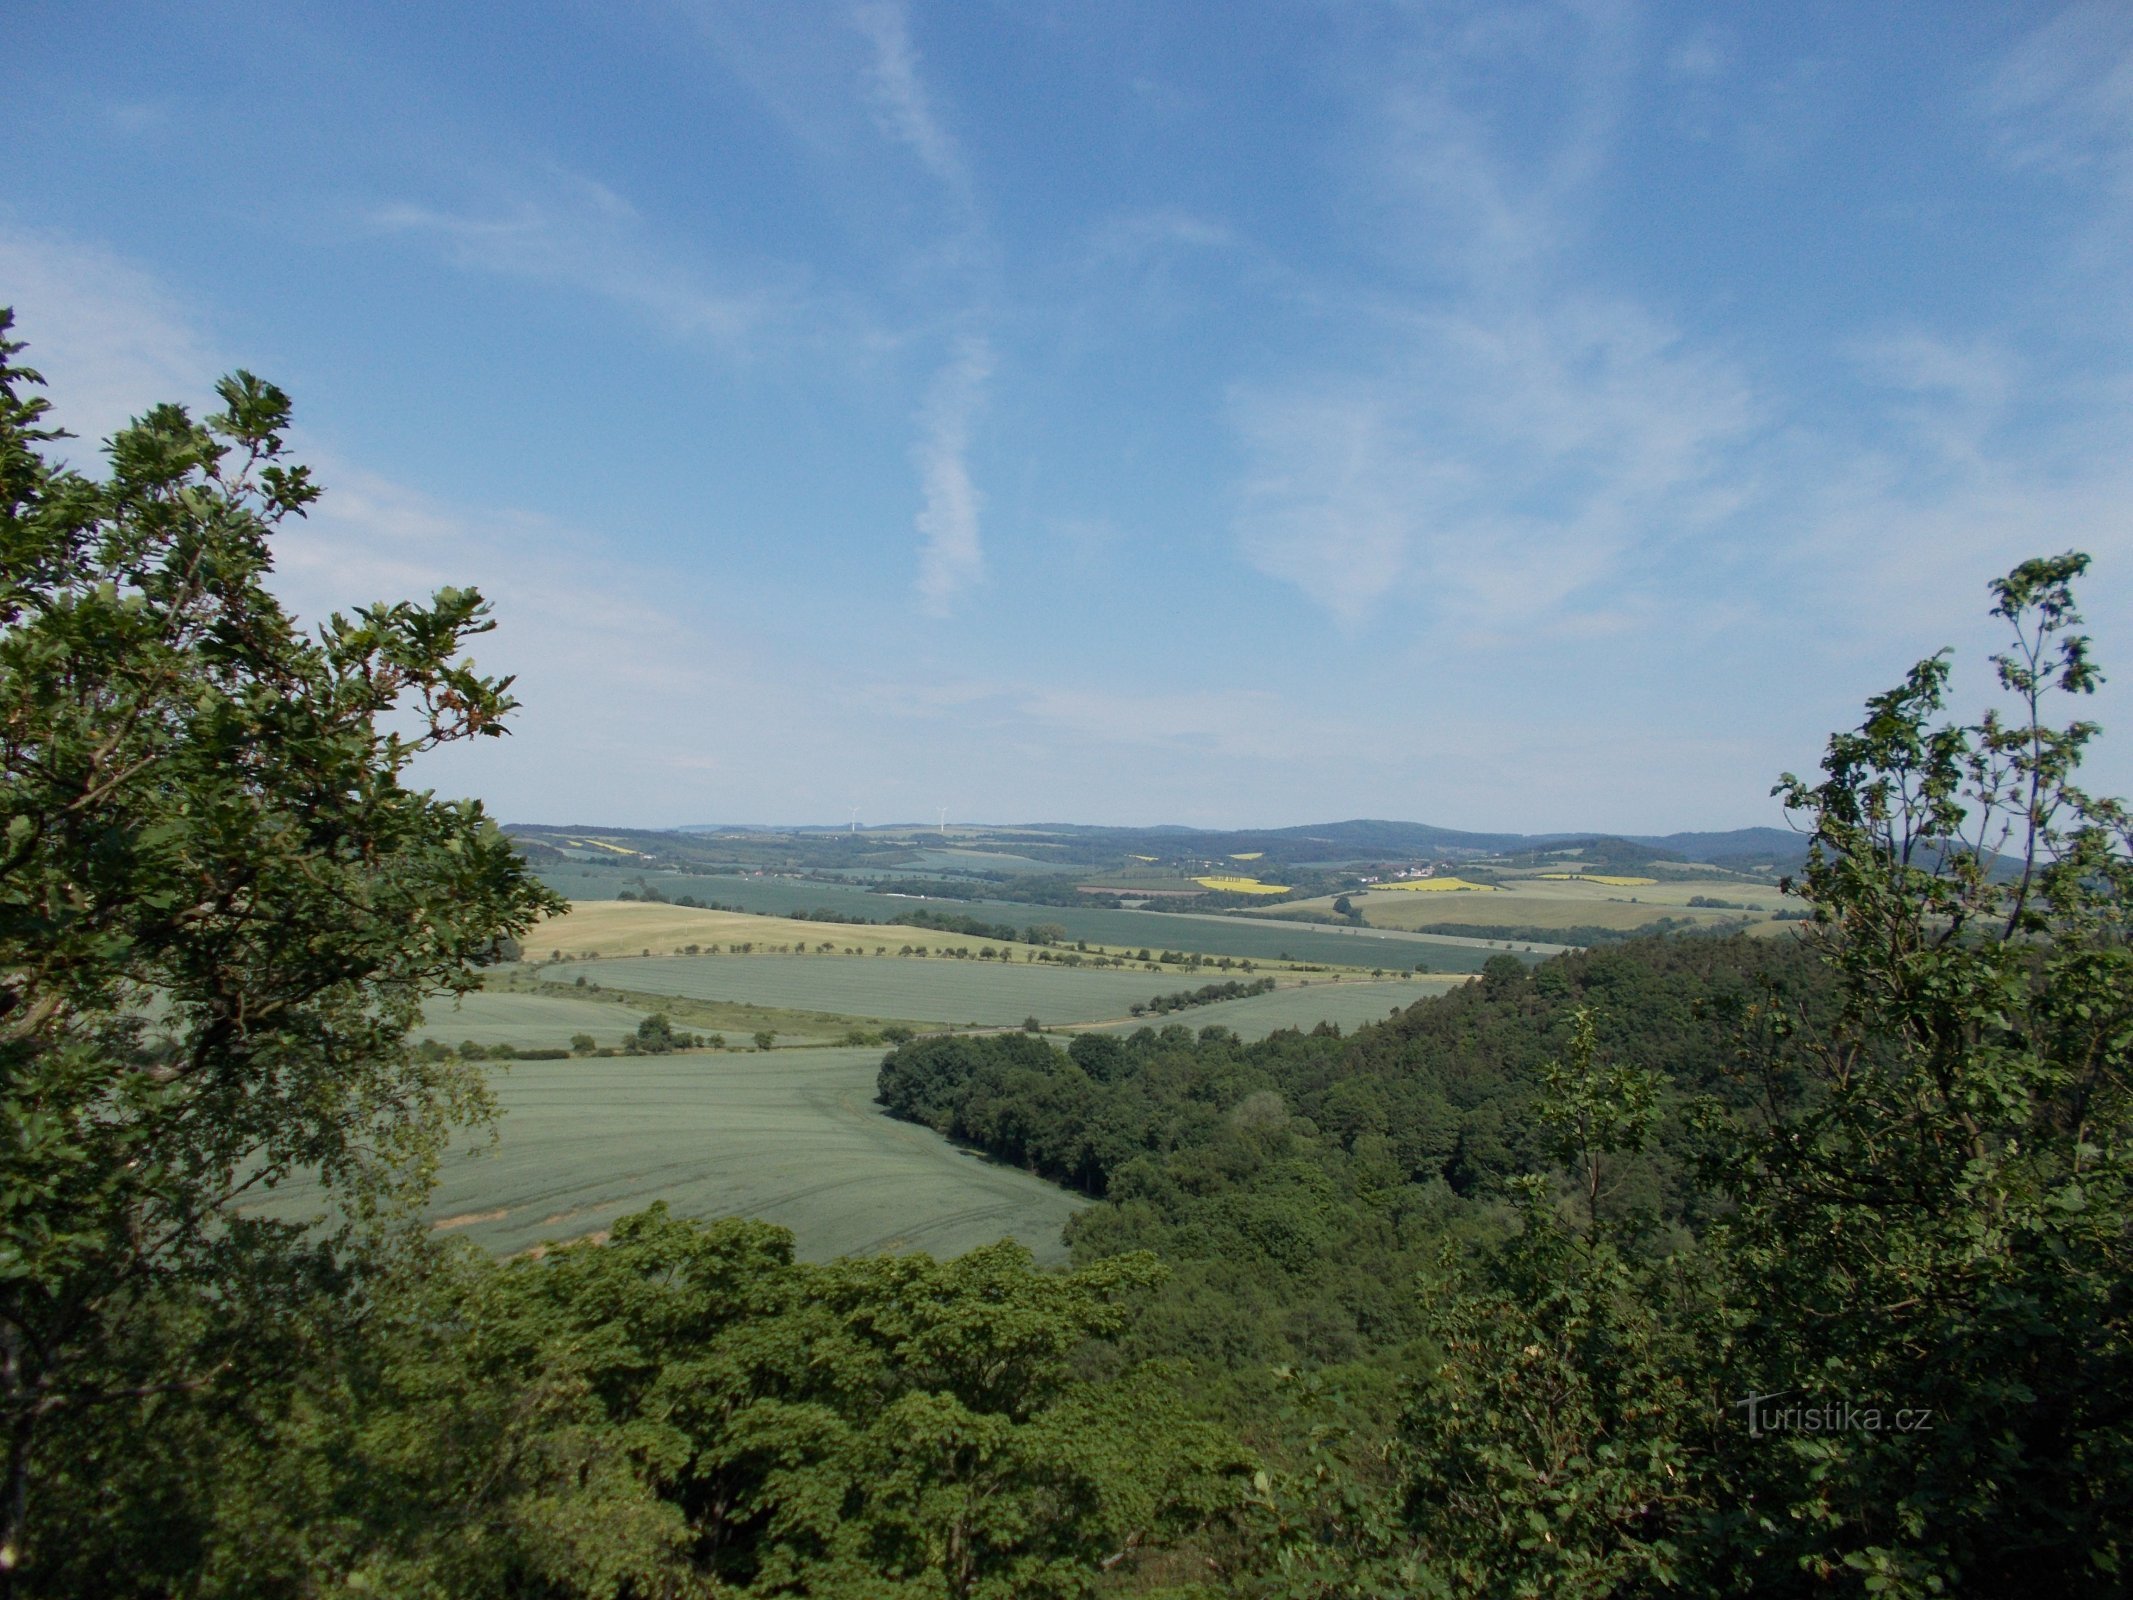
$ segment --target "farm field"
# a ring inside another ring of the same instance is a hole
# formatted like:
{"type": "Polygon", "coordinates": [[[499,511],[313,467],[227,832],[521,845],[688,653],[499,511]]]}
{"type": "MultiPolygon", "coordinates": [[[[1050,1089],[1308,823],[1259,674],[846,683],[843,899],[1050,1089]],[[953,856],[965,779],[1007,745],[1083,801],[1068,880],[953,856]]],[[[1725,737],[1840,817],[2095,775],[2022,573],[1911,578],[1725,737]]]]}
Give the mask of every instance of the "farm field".
{"type": "Polygon", "coordinates": [[[1402,1009],[1418,1000],[1439,996],[1468,978],[1430,975],[1401,981],[1317,982],[1261,995],[1200,1006],[1121,1024],[1113,1023],[1095,1031],[1129,1033],[1142,1026],[1160,1027],[1174,1022],[1197,1030],[1212,1025],[1227,1027],[1245,1040],[1256,1040],[1285,1027],[1307,1032],[1322,1022],[1332,1022],[1347,1032],[1366,1023],[1383,1021],[1395,1009],[1402,1009]]]}
{"type": "Polygon", "coordinates": [[[555,953],[582,957],[639,955],[645,948],[662,955],[691,943],[706,946],[751,943],[757,947],[802,944],[811,950],[826,942],[841,950],[856,947],[871,953],[879,947],[892,953],[906,944],[933,950],[977,945],[970,935],[907,927],[870,927],[638,902],[576,902],[567,914],[542,920],[526,936],[522,944],[528,956],[539,960],[555,953]]]}
{"type": "MultiPolygon", "coordinates": [[[[1628,931],[1654,923],[1662,917],[1708,925],[1767,921],[1768,912],[1798,908],[1802,903],[1775,890],[1728,880],[1665,882],[1649,886],[1616,886],[1593,882],[1505,879],[1491,895],[1386,893],[1374,890],[1348,897],[1370,925],[1418,931],[1440,924],[1558,928],[1589,926],[1628,931]],[[1727,900],[1741,907],[1762,906],[1765,912],[1689,906],[1689,899],[1699,896],[1727,900]]],[[[1331,900],[1297,903],[1312,908],[1330,908],[1331,900]]]]}
{"type": "MultiPolygon", "coordinates": [[[[1760,905],[1770,912],[1782,909],[1805,909],[1803,900],[1782,893],[1775,887],[1729,879],[1646,880],[1633,884],[1609,884],[1602,878],[1588,877],[1582,880],[1505,879],[1507,891],[1567,892],[1580,897],[1602,900],[1635,897],[1642,906],[1683,907],[1694,897],[1724,899],[1742,906],[1760,905]]],[[[1716,915],[1745,915],[1751,913],[1719,911],[1716,915]]]]}
{"type": "MultiPolygon", "coordinates": [[[[848,884],[794,878],[656,873],[575,864],[559,867],[542,866],[536,875],[551,888],[573,901],[613,901],[623,890],[635,891],[641,878],[670,900],[683,895],[734,906],[755,914],[785,916],[796,910],[828,909],[854,918],[878,921],[906,902],[848,884]]],[[[913,875],[914,890],[938,877],[913,875]]]]}
{"type": "Polygon", "coordinates": [[[1432,894],[1477,893],[1491,893],[1496,891],[1496,885],[1479,883],[1455,877],[1439,876],[1423,879],[1394,880],[1377,885],[1369,893],[1400,892],[1432,894]]]}
{"type": "MultiPolygon", "coordinates": [[[[1401,941],[1417,937],[1397,930],[1379,930],[1377,949],[1342,943],[1363,930],[1268,922],[1264,917],[1044,905],[988,900],[965,901],[884,895],[847,886],[792,878],[663,876],[652,878],[669,897],[684,893],[768,913],[817,908],[876,919],[919,908],[1019,926],[1048,922],[1064,928],[1067,938],[1115,948],[1164,950],[1267,961],[1286,951],[1295,961],[1407,968],[1421,960],[1442,971],[1478,971],[1493,950],[1476,940],[1423,937],[1422,947],[1411,949],[1401,941]]],[[[764,933],[761,921],[722,939],[698,934],[675,938],[630,937],[630,927],[612,924],[606,953],[671,950],[678,944],[754,939],[788,943],[802,930],[849,945],[921,943],[922,929],[793,923],[780,916],[781,934],[764,933]]],[[[570,867],[543,870],[540,877],[584,910],[607,904],[632,917],[672,913],[681,918],[732,915],[605,900],[637,875],[570,867]]],[[[535,932],[524,942],[529,955],[543,956],[558,945],[535,932]]],[[[971,945],[969,935],[934,934],[933,945],[971,945]]],[[[1325,910],[1331,901],[1297,902],[1325,910]]]]}
{"type": "Polygon", "coordinates": [[[1048,1025],[1123,1017],[1132,1003],[1214,981],[1216,974],[1076,969],[1047,965],[951,960],[761,955],[746,957],[660,957],[594,961],[543,970],[542,978],[552,986],[578,977],[640,995],[668,994],[701,1001],[742,1002],[851,1016],[917,1019],[946,1025],[1013,1026],[1032,1014],[1048,1025]]]}
{"type": "Polygon", "coordinates": [[[911,872],[1037,874],[1070,874],[1083,870],[1069,863],[1016,854],[948,846],[915,850],[912,859],[900,864],[900,870],[911,872]]]}
{"type": "Polygon", "coordinates": [[[854,1030],[871,1032],[891,1022],[923,1027],[920,1019],[863,1017],[823,1013],[745,1002],[713,1002],[658,995],[637,996],[622,992],[539,985],[538,979],[524,971],[494,974],[481,999],[488,1025],[477,1033],[456,1032],[447,1021],[421,1032],[451,1046],[466,1040],[485,1045],[509,1044],[522,1049],[563,1047],[576,1032],[590,1033],[599,1047],[620,1047],[641,1018],[654,1011],[667,1015],[673,1027],[705,1035],[723,1035],[732,1049],[749,1049],[752,1034],[770,1030],[782,1046],[846,1044],[854,1030]],[[559,1002],[590,1008],[585,1024],[558,1035],[553,1014],[543,1008],[559,1002]]]}
{"type": "MultiPolygon", "coordinates": [[[[944,1258],[1005,1237],[1018,1238],[1048,1264],[1066,1259],[1059,1231],[1083,1200],[1040,1179],[961,1150],[927,1129],[888,1118],[872,1103],[881,1050],[831,1049],[516,1063],[493,1080],[504,1113],[495,1146],[482,1135],[447,1153],[429,1212],[433,1225],[503,1255],[600,1231],[621,1215],[661,1199],[682,1216],[757,1216],[793,1229],[798,1254],[809,1259],[922,1250],[944,1258]]],[[[273,1213],[298,1218],[316,1203],[316,1192],[292,1183],[276,1193],[273,1213]]]]}
{"type": "Polygon", "coordinates": [[[448,998],[429,1002],[425,1007],[424,1020],[413,1036],[455,1046],[467,1040],[486,1047],[498,1044],[538,1048],[567,1048],[575,1033],[591,1034],[600,1046],[619,1046],[646,1014],[643,1010],[616,1002],[578,998],[570,995],[477,991],[454,1001],[448,998]]]}

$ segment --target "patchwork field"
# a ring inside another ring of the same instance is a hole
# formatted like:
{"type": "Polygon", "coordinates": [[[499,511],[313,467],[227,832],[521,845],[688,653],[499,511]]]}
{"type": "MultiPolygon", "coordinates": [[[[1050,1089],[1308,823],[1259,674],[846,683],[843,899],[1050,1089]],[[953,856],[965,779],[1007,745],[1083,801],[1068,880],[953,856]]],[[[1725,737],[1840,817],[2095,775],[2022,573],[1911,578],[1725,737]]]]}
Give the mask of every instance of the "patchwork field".
{"type": "Polygon", "coordinates": [[[549,986],[573,982],[580,974],[595,983],[644,995],[673,995],[702,1001],[743,1002],[852,1016],[918,1019],[944,1025],[1011,1026],[1034,1014],[1046,1024],[1092,1021],[1124,1016],[1132,1003],[1213,981],[1213,975],[1079,969],[1034,964],[862,957],[773,955],[743,957],[660,957],[582,962],[542,972],[549,986]]]}
{"type": "MultiPolygon", "coordinates": [[[[504,1111],[497,1145],[479,1139],[447,1155],[429,1214],[434,1224],[502,1255],[599,1231],[623,1214],[663,1199],[678,1213],[699,1217],[754,1215],[793,1229],[798,1253],[809,1259],[922,1250],[943,1258],[1007,1236],[1023,1241],[1046,1263],[1066,1258],[1059,1230],[1082,1201],[1045,1181],[960,1150],[926,1129],[888,1119],[872,1102],[880,1050],[820,1050],[518,1063],[494,1081],[504,1111]]],[[[316,1204],[316,1193],[292,1184],[278,1193],[271,1210],[299,1217],[316,1204]]]]}
{"type": "MultiPolygon", "coordinates": [[[[818,909],[877,919],[918,907],[1020,926],[1047,922],[1064,928],[1067,938],[1115,948],[1169,950],[1263,961],[1279,959],[1284,952],[1295,961],[1409,968],[1420,960],[1441,971],[1477,971],[1493,950],[1466,939],[1409,949],[1410,933],[1381,928],[1374,946],[1335,942],[1361,930],[1268,921],[1262,917],[977,901],[925,900],[878,894],[846,885],[779,877],[697,877],[668,875],[657,879],[663,893],[721,901],[765,914],[818,909]]],[[[731,914],[613,901],[609,898],[635,878],[601,869],[567,867],[542,870],[542,880],[574,900],[572,949],[611,954],[670,951],[679,944],[755,939],[789,943],[799,935],[789,919],[775,915],[783,934],[766,933],[758,919],[713,938],[705,921],[661,925],[658,917],[705,918],[731,914]],[[653,938],[662,926],[680,937],[653,938]],[[599,911],[599,918],[579,921],[589,911],[599,911]]],[[[929,947],[973,944],[967,935],[931,934],[890,924],[876,927],[806,923],[811,945],[832,938],[842,947],[931,942],[929,947]]],[[[539,958],[561,946],[537,932],[524,941],[528,954],[539,958]]],[[[1330,900],[1298,903],[1329,910],[1330,900]]]]}
{"type": "MultiPolygon", "coordinates": [[[[1427,894],[1369,891],[1348,896],[1369,925],[1420,932],[1441,924],[1549,928],[1588,926],[1628,932],[1665,918],[1708,925],[1767,922],[1771,912],[1798,909],[1803,903],[1772,888],[1726,880],[1689,880],[1629,885],[1586,879],[1504,879],[1492,894],[1427,894]],[[1694,897],[1730,901],[1733,908],[1690,906],[1694,897]]],[[[1331,909],[1331,899],[1298,903],[1300,907],[1331,909]]]]}

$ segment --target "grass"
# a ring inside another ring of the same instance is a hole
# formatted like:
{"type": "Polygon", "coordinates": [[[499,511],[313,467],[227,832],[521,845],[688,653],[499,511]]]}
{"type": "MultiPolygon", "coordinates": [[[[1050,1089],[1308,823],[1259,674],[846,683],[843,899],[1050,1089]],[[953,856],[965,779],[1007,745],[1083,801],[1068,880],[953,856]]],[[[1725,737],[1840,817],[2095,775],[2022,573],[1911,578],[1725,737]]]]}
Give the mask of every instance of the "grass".
{"type": "MultiPolygon", "coordinates": [[[[922,1250],[945,1258],[1004,1237],[1018,1238],[1048,1264],[1066,1259],[1059,1230],[1082,1201],[1034,1176],[988,1163],[924,1129],[887,1119],[872,1102],[880,1050],[818,1050],[517,1063],[494,1079],[504,1114],[495,1146],[473,1137],[447,1155],[429,1212],[433,1225],[502,1255],[602,1231],[619,1216],[662,1199],[683,1216],[758,1216],[794,1229],[798,1253],[808,1259],[922,1250]]],[[[265,1208],[284,1216],[304,1216],[317,1208],[316,1191],[291,1183],[265,1208]]]]}
{"type": "Polygon", "coordinates": [[[1654,885],[1659,881],[1651,877],[1589,873],[1548,872],[1535,875],[1540,879],[1552,881],[1590,882],[1617,887],[1641,887],[1654,885]]]}
{"type": "Polygon", "coordinates": [[[1214,977],[1171,970],[1161,972],[1076,969],[1017,962],[770,955],[747,957],[661,957],[597,961],[544,969],[542,977],[551,986],[579,977],[638,996],[670,995],[698,1001],[754,1004],[850,1017],[915,1019],[936,1025],[1012,1026],[1033,1014],[1049,1025],[1123,1017],[1131,1005],[1214,977]]]}

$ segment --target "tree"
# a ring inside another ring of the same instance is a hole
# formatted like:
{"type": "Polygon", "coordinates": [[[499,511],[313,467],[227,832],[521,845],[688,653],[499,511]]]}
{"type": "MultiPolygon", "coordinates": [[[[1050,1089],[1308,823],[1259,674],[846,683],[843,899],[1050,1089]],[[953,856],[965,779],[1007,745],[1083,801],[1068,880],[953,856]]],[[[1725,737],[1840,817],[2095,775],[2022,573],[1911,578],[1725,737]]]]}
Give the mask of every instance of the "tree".
{"type": "Polygon", "coordinates": [[[268,1462],[256,1436],[232,1430],[209,1549],[237,1593],[601,1597],[626,1595],[1005,1596],[1077,1600],[1098,1592],[1106,1569],[1234,1504],[1246,1464],[1237,1448],[1191,1416],[1157,1371],[1092,1384],[1075,1373],[1077,1352],[1114,1334],[1159,1273],[1145,1256],[1063,1273],[1037,1273],[1020,1246],[997,1244],[942,1264],[918,1255],[797,1264],[788,1232],[756,1221],[685,1222],[657,1207],[615,1221],[611,1238],[500,1264],[470,1252],[441,1254],[431,1274],[394,1285],[341,1403],[290,1408],[268,1462]]]}
{"type": "Polygon", "coordinates": [[[302,636],[265,586],[272,530],[318,497],[307,470],[286,461],[287,396],[243,371],[217,385],[223,410],[201,422],[170,404],[154,408],[108,442],[109,476],[99,481],[47,460],[57,434],[0,311],[0,1136],[0,1424],[8,1457],[0,1523],[0,1587],[38,1558],[28,1519],[42,1428],[56,1414],[243,1382],[255,1325],[287,1282],[348,1269],[360,1245],[429,1184],[446,1126],[490,1107],[480,1070],[406,1045],[425,996],[473,988],[476,968],[555,905],[475,802],[446,802],[402,782],[413,757],[440,744],[502,732],[510,680],[480,677],[460,649],[492,625],[478,593],[444,589],[427,605],[377,604],[302,636]],[[297,1170],[315,1174],[344,1209],[318,1233],[239,1210],[297,1170]]]}
{"type": "Polygon", "coordinates": [[[1583,1201],[1587,1229],[1598,1228],[1602,1201],[1610,1192],[1608,1158],[1642,1149],[1659,1121],[1660,1080],[1656,1074],[1620,1062],[1600,1062],[1592,1012],[1582,1007],[1573,1013],[1573,1031],[1566,1058],[1543,1063],[1540,1116],[1551,1137],[1552,1153],[1567,1167],[1583,1201]]]}
{"type": "Polygon", "coordinates": [[[1992,660],[2008,705],[1967,726],[1939,722],[1949,671],[1945,652],[1916,665],[1901,686],[1871,700],[1860,728],[1831,738],[1817,785],[1787,775],[1777,791],[1812,827],[1801,892],[1815,911],[1808,937],[1843,982],[1844,1010],[1829,1029],[1805,1028],[1782,1010],[1755,1083],[1772,1115],[1725,1147],[1714,1178],[1740,1208],[1718,1237],[1733,1266],[1731,1374],[1743,1395],[1793,1390],[1799,1399],[1876,1408],[1884,1423],[1746,1453],[1733,1484],[1761,1513],[1736,1529],[1744,1561],[1813,1573],[1864,1572],[1880,1592],[2120,1593],[2133,1503],[2133,949],[2133,816],[2074,783],[2094,722],[2050,719],[2050,696],[2087,697],[2100,682],[2072,595],[2085,555],[2027,561],[1991,586],[2014,645],[1992,660]]]}
{"type": "MultiPolygon", "coordinates": [[[[1738,1080],[1698,1110],[1708,1234],[1664,1260],[1602,1216],[1583,1234],[1563,1226],[1530,1178],[1521,1235],[1450,1282],[1430,1320],[1446,1360],[1408,1412],[1410,1513],[1421,1547],[1474,1586],[1573,1593],[1677,1582],[1696,1592],[1820,1593],[1842,1583],[1880,1594],[2122,1594],[2133,1491],[2133,814],[2073,782],[2094,723],[2050,720],[2050,694],[2089,695],[2100,681],[2071,594],[2086,557],[2027,561],[1993,584],[1994,608],[2016,640],[1993,664],[2011,705],[1965,725],[1940,722],[1949,670],[1945,652],[1922,662],[1828,745],[1819,784],[1787,775],[1776,790],[1807,823],[1808,938],[1837,993],[1817,1010],[1775,988],[1743,1010],[1738,1080]]],[[[1562,1155],[1585,1150],[1588,1198],[1601,1194],[1591,1156],[1634,1144],[1654,1111],[1648,1087],[1597,1068],[1586,1015],[1542,1102],[1562,1155]]]]}

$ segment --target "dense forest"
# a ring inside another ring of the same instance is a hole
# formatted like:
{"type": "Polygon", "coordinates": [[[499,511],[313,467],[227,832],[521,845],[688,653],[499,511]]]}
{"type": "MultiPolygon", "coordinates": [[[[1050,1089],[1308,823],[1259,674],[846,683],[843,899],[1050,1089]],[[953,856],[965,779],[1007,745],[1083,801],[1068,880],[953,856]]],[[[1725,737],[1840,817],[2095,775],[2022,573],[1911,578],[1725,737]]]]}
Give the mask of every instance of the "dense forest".
{"type": "Polygon", "coordinates": [[[407,1044],[423,996],[467,989],[553,899],[483,813],[406,781],[421,750],[497,733],[513,702],[462,654],[490,618],[468,590],[297,629],[265,588],[271,531],[317,494],[286,456],[287,397],[242,373],[213,418],[161,406],[115,438],[104,480],[52,465],[36,377],[0,346],[0,1407],[9,1461],[0,1511],[0,1594],[63,1596],[1346,1596],[1713,1593],[2118,1594],[2133,1499],[2128,1053],[2133,1027],[2128,813],[2073,782],[2092,725],[2048,714],[2098,681],[2072,600],[2085,557],[2028,562],[1994,585],[2004,710],[1967,726],[1941,721],[1949,665],[1933,657],[1830,743],[1820,778],[1781,786],[1809,837],[1801,937],[1627,942],[1527,968],[1505,956],[1467,987],[1359,1030],[1237,1039],[1172,1021],[1127,1036],[914,1038],[881,1063],[886,1108],[1089,1194],[1066,1272],[1037,1272],[1023,1249],[802,1264],[780,1228],[646,1211],[594,1239],[499,1263],[422,1226],[419,1213],[447,1133],[490,1110],[480,1067],[407,1044]],[[324,1226],[276,1221],[253,1202],[292,1173],[315,1174],[336,1200],[324,1226]]]}
{"type": "Polygon", "coordinates": [[[1747,1102],[1734,1060],[1743,1017],[1774,997],[1824,1021],[1833,997],[1824,971],[1797,941],[1654,940],[1558,959],[1534,969],[1500,956],[1479,981],[1344,1038],[1330,1026],[1244,1045],[1221,1028],[1147,1027],[1126,1038],[1084,1033],[1062,1051],[1030,1035],[938,1036],[904,1044],[883,1062],[880,1099],[898,1114],[1108,1202],[1078,1217],[1070,1236],[1083,1262],[1149,1249],[1172,1269],[1162,1286],[1142,1301],[1125,1344],[1137,1354],[1188,1357],[1226,1375],[1255,1364],[1329,1365],[1396,1354],[1420,1333],[1422,1312],[1410,1285],[1448,1238],[1494,1238],[1510,1230],[1516,1177],[1561,1172],[1537,1108],[1545,1064],[1566,1050],[1582,1017],[1602,1052],[1662,1083],[1652,1140],[1607,1162],[1598,1214],[1663,1248],[1703,1222],[1712,1202],[1692,1184],[1695,1109],[1747,1102]]]}

